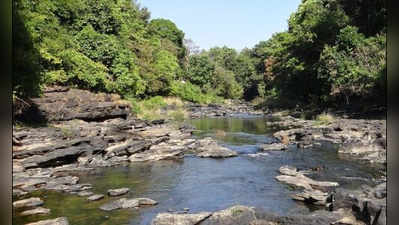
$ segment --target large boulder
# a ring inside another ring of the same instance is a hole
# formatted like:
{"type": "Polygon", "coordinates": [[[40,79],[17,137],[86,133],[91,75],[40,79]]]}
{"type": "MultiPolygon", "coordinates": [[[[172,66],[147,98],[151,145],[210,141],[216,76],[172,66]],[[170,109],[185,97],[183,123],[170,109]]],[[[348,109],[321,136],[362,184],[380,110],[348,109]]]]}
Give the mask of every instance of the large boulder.
{"type": "Polygon", "coordinates": [[[230,225],[243,224],[241,225],[249,224],[254,220],[256,219],[255,214],[255,210],[252,208],[245,206],[237,205],[227,209],[215,212],[207,219],[200,224],[205,225],[230,225]]]}
{"type": "Polygon", "coordinates": [[[114,94],[94,93],[84,90],[64,88],[58,89],[53,88],[44,90],[43,96],[39,98],[35,98],[31,99],[32,105],[29,110],[25,111],[19,118],[32,121],[44,120],[51,121],[64,121],[76,119],[81,119],[87,121],[101,121],[113,118],[127,118],[131,111],[130,104],[125,101],[122,101],[119,96],[114,94]]]}
{"type": "Polygon", "coordinates": [[[193,146],[195,152],[197,156],[204,158],[206,157],[211,158],[224,158],[237,156],[238,154],[237,152],[229,149],[220,145],[216,141],[211,138],[205,138],[201,140],[199,140],[196,144],[196,146],[193,146]]]}

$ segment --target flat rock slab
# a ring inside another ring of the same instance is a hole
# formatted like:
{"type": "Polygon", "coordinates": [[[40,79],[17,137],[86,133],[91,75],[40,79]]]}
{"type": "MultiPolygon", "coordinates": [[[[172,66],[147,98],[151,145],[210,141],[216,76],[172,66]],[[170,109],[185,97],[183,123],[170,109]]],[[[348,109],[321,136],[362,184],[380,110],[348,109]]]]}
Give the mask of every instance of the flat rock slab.
{"type": "Polygon", "coordinates": [[[25,216],[31,215],[44,214],[48,214],[50,213],[50,209],[45,208],[41,207],[40,207],[30,210],[23,211],[20,215],[25,216]]]}
{"type": "Polygon", "coordinates": [[[254,209],[246,206],[237,205],[227,209],[215,212],[208,218],[205,221],[201,222],[201,225],[221,225],[219,224],[228,225],[249,224],[253,221],[256,220],[255,211],[254,209]]]}
{"type": "Polygon", "coordinates": [[[118,196],[123,195],[129,192],[131,190],[128,188],[121,188],[117,189],[112,189],[108,190],[107,194],[110,196],[118,196]]]}
{"type": "Polygon", "coordinates": [[[212,213],[208,212],[203,212],[195,214],[183,214],[161,213],[156,216],[152,221],[151,225],[195,225],[199,224],[204,225],[245,225],[251,224],[252,221],[256,220],[255,210],[249,207],[238,205],[226,209],[212,213]]]}
{"type": "Polygon", "coordinates": [[[221,146],[217,144],[210,144],[212,145],[202,147],[200,148],[200,152],[196,155],[203,158],[207,157],[212,158],[225,158],[238,156],[238,153],[225,147],[221,146]]]}
{"type": "Polygon", "coordinates": [[[13,202],[13,207],[15,208],[30,207],[34,207],[43,205],[44,202],[39,198],[35,197],[31,198],[30,198],[17,201],[13,202]]]}
{"type": "Polygon", "coordinates": [[[200,212],[202,213],[192,214],[180,214],[162,213],[158,214],[154,220],[152,221],[151,225],[195,225],[199,224],[199,223],[212,215],[211,213],[207,212],[200,212]]]}
{"type": "Polygon", "coordinates": [[[334,187],[336,187],[340,185],[336,182],[320,181],[316,181],[310,178],[305,176],[303,172],[297,172],[296,168],[285,166],[279,169],[282,174],[289,174],[287,175],[282,175],[276,176],[276,179],[281,182],[283,182],[290,185],[303,188],[309,190],[313,190],[313,188],[334,187]]]}
{"type": "Polygon", "coordinates": [[[87,200],[92,201],[96,201],[104,198],[104,195],[102,194],[95,194],[97,195],[93,195],[87,198],[87,200]]]}
{"type": "Polygon", "coordinates": [[[292,198],[295,200],[302,201],[306,203],[317,205],[327,205],[329,196],[329,194],[318,190],[305,190],[304,192],[298,193],[293,195],[292,198]]]}
{"type": "Polygon", "coordinates": [[[151,199],[145,198],[140,198],[130,199],[122,198],[115,201],[108,203],[105,204],[101,206],[100,205],[100,209],[106,211],[110,211],[118,209],[137,208],[140,206],[147,205],[155,205],[158,203],[157,202],[151,199]]]}
{"type": "Polygon", "coordinates": [[[26,224],[27,225],[69,225],[69,223],[66,217],[60,217],[60,218],[45,220],[37,222],[26,224]]]}
{"type": "Polygon", "coordinates": [[[147,151],[134,154],[129,157],[129,161],[132,162],[157,161],[162,160],[174,160],[183,158],[184,154],[184,147],[180,146],[172,145],[170,145],[166,143],[159,143],[161,144],[151,146],[151,148],[147,151]]]}
{"type": "Polygon", "coordinates": [[[287,145],[280,143],[274,143],[272,144],[265,144],[261,145],[262,152],[263,151],[282,151],[287,150],[287,145]]]}

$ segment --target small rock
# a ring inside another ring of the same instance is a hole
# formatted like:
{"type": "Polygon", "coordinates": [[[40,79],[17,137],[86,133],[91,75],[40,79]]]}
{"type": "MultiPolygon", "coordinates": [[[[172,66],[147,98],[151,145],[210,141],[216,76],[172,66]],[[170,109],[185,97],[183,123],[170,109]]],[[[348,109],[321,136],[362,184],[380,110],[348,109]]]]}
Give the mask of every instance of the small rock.
{"type": "Polygon", "coordinates": [[[153,205],[157,204],[157,202],[151,199],[145,198],[140,198],[130,199],[122,198],[115,201],[108,203],[105,204],[101,206],[100,207],[101,210],[108,211],[119,209],[136,208],[143,205],[153,205]]]}
{"type": "Polygon", "coordinates": [[[48,214],[50,213],[50,209],[40,207],[30,210],[24,211],[20,214],[23,216],[31,215],[42,214],[48,214]]]}
{"type": "Polygon", "coordinates": [[[118,189],[111,189],[107,191],[109,192],[107,192],[109,196],[118,196],[123,195],[129,192],[130,189],[128,188],[120,188],[118,189]]]}
{"type": "Polygon", "coordinates": [[[89,201],[96,201],[101,199],[105,197],[104,196],[103,194],[95,194],[97,195],[93,195],[87,198],[89,201]]]}
{"type": "Polygon", "coordinates": [[[14,208],[31,207],[39,206],[43,205],[43,201],[40,198],[34,197],[33,198],[25,199],[13,202],[13,206],[14,208]]]}
{"type": "Polygon", "coordinates": [[[157,202],[151,199],[147,198],[136,198],[138,199],[135,199],[139,201],[139,205],[154,205],[158,204],[157,202]]]}

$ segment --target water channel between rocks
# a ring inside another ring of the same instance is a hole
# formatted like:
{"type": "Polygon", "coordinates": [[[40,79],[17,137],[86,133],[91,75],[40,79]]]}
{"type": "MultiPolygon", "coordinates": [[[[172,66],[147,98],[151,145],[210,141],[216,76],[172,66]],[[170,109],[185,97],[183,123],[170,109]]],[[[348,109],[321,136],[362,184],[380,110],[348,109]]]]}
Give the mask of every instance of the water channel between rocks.
{"type": "Polygon", "coordinates": [[[308,213],[313,209],[291,199],[290,195],[296,191],[274,179],[281,165],[291,165],[300,168],[307,168],[319,166],[326,166],[323,171],[310,175],[313,179],[339,182],[341,187],[350,189],[355,188],[364,183],[371,184],[376,172],[370,168],[356,162],[339,158],[333,145],[317,149],[298,149],[292,146],[286,151],[272,152],[255,155],[259,150],[261,144],[273,142],[272,133],[276,131],[267,127],[265,117],[243,117],[233,118],[211,118],[197,119],[190,121],[198,130],[195,135],[199,137],[211,136],[224,145],[239,153],[238,157],[223,159],[198,158],[189,155],[180,161],[163,161],[148,163],[132,163],[125,166],[98,169],[85,173],[80,174],[80,183],[91,183],[93,186],[92,193],[105,194],[107,190],[122,187],[129,187],[131,191],[123,197],[146,197],[159,201],[158,205],[137,210],[133,209],[116,210],[111,212],[100,211],[99,206],[109,201],[117,199],[108,197],[96,202],[88,202],[85,197],[48,191],[34,192],[31,196],[40,196],[45,202],[43,207],[50,208],[52,212],[48,215],[20,217],[18,211],[14,211],[13,224],[18,225],[49,218],[55,218],[61,216],[67,217],[71,225],[148,225],[158,212],[181,211],[185,208],[190,208],[190,213],[221,210],[233,205],[240,204],[255,207],[283,215],[298,213],[308,213]]]}

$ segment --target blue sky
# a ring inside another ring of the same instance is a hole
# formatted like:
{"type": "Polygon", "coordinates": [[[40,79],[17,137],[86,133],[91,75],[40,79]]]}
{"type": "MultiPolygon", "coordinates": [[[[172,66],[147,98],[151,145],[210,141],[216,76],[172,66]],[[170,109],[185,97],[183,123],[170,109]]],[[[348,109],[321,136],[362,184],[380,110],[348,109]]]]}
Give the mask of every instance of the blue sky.
{"type": "Polygon", "coordinates": [[[185,37],[191,39],[202,49],[208,49],[215,46],[221,46],[225,45],[240,50],[246,47],[250,48],[262,40],[267,40],[274,33],[286,30],[288,18],[297,8],[302,0],[138,0],[141,6],[147,7],[151,13],[151,19],[163,18],[172,20],[179,28],[185,32],[185,37]]]}

